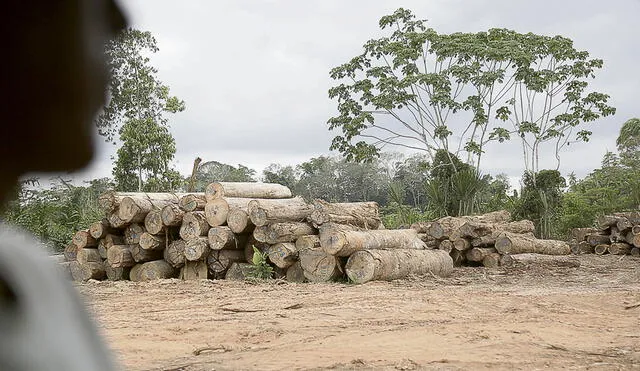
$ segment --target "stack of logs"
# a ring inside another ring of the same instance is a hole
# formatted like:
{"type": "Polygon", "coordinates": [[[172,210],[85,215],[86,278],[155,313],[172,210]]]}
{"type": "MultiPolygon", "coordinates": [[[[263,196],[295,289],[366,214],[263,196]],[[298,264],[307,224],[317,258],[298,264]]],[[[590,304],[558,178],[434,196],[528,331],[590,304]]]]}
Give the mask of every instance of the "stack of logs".
{"type": "Polygon", "coordinates": [[[571,230],[570,243],[573,254],[589,254],[594,253],[600,255],[606,254],[619,255],[629,255],[640,256],[640,212],[625,212],[606,215],[598,218],[596,228],[575,228],[571,230]]]}
{"type": "Polygon", "coordinates": [[[430,247],[439,249],[448,252],[452,258],[455,266],[475,266],[482,265],[486,267],[511,266],[520,260],[531,259],[531,254],[546,255],[565,255],[570,254],[570,247],[567,243],[562,241],[537,239],[534,235],[534,223],[528,220],[512,221],[509,211],[503,210],[477,216],[445,217],[433,222],[423,222],[415,223],[410,227],[417,231],[421,237],[430,247]]]}

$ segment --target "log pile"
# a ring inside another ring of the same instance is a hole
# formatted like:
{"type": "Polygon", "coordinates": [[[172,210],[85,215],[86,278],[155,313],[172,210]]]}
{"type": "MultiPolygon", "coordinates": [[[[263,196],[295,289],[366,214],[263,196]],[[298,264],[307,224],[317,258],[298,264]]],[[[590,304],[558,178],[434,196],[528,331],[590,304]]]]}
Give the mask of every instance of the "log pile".
{"type": "Polygon", "coordinates": [[[624,212],[601,216],[597,220],[597,227],[589,228],[575,228],[571,230],[569,242],[573,254],[594,254],[603,255],[603,254],[640,256],[640,212],[624,212]]]}
{"type": "Polygon", "coordinates": [[[566,255],[570,253],[570,247],[567,243],[562,241],[537,239],[534,235],[534,223],[528,220],[512,221],[509,211],[503,210],[477,216],[445,217],[433,222],[424,222],[414,223],[410,228],[419,234],[420,238],[430,247],[447,252],[453,260],[455,266],[477,266],[494,267],[511,265],[515,260],[510,257],[521,254],[566,255]]]}

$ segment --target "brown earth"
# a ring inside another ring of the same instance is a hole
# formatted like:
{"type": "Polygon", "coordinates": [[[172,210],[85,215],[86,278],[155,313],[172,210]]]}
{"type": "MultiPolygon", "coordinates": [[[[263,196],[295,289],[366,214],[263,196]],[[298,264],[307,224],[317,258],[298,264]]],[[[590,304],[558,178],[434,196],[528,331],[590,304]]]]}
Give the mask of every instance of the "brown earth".
{"type": "Polygon", "coordinates": [[[460,268],[448,279],[429,277],[390,282],[375,282],[357,286],[348,284],[295,284],[279,281],[268,283],[166,280],[150,283],[112,282],[93,282],[78,286],[120,362],[127,370],[290,370],[303,369],[394,370],[561,369],[640,369],[640,258],[584,255],[581,268],[556,268],[535,266],[513,269],[460,268]]]}

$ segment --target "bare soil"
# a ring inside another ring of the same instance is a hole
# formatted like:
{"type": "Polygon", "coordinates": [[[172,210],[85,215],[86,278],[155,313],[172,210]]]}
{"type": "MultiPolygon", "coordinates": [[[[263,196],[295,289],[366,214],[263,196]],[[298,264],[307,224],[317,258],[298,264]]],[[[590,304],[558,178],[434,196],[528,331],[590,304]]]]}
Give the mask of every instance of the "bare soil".
{"type": "Polygon", "coordinates": [[[631,257],[583,255],[579,269],[537,266],[509,269],[459,268],[450,278],[416,277],[407,280],[353,285],[344,283],[322,284],[295,284],[279,281],[268,283],[166,280],[149,283],[113,282],[92,282],[78,286],[112,349],[125,369],[130,370],[325,370],[377,370],[580,369],[628,370],[640,368],[640,259],[631,257]]]}

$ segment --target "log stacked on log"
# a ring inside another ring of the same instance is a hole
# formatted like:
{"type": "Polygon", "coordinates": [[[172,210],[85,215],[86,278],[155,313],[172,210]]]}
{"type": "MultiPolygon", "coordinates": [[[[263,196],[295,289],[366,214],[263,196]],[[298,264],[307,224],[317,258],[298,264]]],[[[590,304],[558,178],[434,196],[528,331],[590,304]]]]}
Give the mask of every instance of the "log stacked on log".
{"type": "Polygon", "coordinates": [[[599,217],[596,222],[597,227],[591,228],[575,228],[571,230],[569,242],[573,254],[589,254],[594,253],[600,255],[606,254],[619,255],[629,255],[640,256],[640,211],[623,212],[606,215],[599,217]]]}

